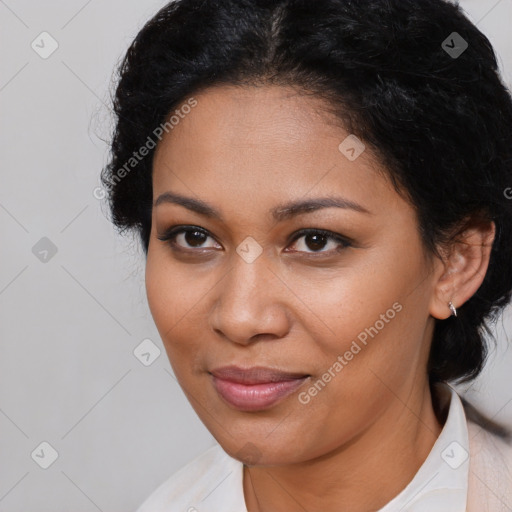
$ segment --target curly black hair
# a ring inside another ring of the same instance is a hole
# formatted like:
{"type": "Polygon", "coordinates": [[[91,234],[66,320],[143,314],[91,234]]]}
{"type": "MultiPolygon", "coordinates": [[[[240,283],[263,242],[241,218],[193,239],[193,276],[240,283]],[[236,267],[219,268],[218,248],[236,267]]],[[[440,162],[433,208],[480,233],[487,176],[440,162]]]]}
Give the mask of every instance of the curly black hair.
{"type": "Polygon", "coordinates": [[[458,309],[458,316],[436,321],[428,368],[431,382],[468,381],[479,375],[486,358],[489,326],[511,299],[512,281],[512,99],[499,74],[496,56],[488,38],[473,25],[458,5],[442,0],[176,0],[163,7],[136,36],[119,68],[119,80],[113,101],[116,121],[110,162],[102,171],[102,181],[107,190],[112,219],[119,230],[136,230],[147,255],[151,225],[152,190],[152,162],[156,138],[173,126],[169,115],[179,116],[194,94],[216,85],[287,85],[324,99],[349,132],[357,135],[379,155],[396,189],[406,195],[417,211],[422,239],[431,254],[471,217],[496,222],[496,235],[485,280],[476,293],[458,309]]]}

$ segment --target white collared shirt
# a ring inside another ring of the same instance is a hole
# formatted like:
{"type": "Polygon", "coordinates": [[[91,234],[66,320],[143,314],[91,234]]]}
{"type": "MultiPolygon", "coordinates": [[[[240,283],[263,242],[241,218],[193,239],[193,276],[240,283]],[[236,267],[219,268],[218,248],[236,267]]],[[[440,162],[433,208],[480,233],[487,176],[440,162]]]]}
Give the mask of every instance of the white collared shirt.
{"type": "MultiPolygon", "coordinates": [[[[451,387],[444,385],[444,393],[451,393],[447,418],[440,434],[425,461],[411,481],[398,495],[382,508],[378,512],[465,512],[467,503],[469,468],[469,446],[467,422],[462,403],[458,395],[451,387]]],[[[157,488],[135,512],[247,512],[243,489],[243,464],[230,456],[217,444],[186,465],[157,488]]]]}
{"type": "Polygon", "coordinates": [[[448,414],[444,427],[426,459],[412,480],[403,491],[382,508],[378,512],[466,512],[469,471],[469,443],[467,421],[462,403],[456,392],[450,386],[444,386],[451,394],[448,414]]]}

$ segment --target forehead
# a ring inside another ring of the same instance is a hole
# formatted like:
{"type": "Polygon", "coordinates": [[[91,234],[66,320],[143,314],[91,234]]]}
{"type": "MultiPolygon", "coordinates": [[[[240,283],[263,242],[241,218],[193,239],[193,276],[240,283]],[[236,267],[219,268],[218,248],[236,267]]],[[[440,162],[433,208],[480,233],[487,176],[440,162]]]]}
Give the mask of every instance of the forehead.
{"type": "MultiPolygon", "coordinates": [[[[317,196],[339,191],[351,195],[353,200],[363,202],[372,197],[378,197],[390,187],[384,178],[380,164],[367,147],[355,160],[349,159],[339,148],[348,139],[354,145],[350,135],[333,115],[328,113],[322,100],[303,94],[292,88],[275,86],[247,87],[222,86],[206,90],[194,96],[196,103],[162,139],[155,153],[153,179],[154,197],[168,190],[199,196],[230,196],[230,202],[238,202],[237,209],[244,198],[258,198],[268,204],[287,198],[296,198],[310,193],[317,196]]],[[[363,146],[355,148],[359,153],[363,146]]]]}
{"type": "Polygon", "coordinates": [[[321,100],[290,87],[272,86],[239,86],[226,85],[209,88],[194,96],[197,103],[187,114],[182,115],[179,121],[165,137],[167,145],[177,144],[192,147],[201,144],[201,149],[214,152],[220,149],[233,149],[237,147],[264,146],[298,149],[298,141],[316,143],[318,138],[331,130],[336,122],[339,131],[343,131],[338,120],[326,111],[327,105],[321,100]]]}

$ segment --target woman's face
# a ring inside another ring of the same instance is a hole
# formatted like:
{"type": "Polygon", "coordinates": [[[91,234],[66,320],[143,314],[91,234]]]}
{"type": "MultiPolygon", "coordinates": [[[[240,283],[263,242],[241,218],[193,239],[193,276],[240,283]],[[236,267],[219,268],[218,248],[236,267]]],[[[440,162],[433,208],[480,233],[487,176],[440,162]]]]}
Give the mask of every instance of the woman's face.
{"type": "Polygon", "coordinates": [[[427,386],[426,367],[434,320],[428,313],[436,276],[425,255],[414,210],[393,188],[379,170],[378,160],[323,113],[319,100],[299,95],[288,87],[213,87],[196,96],[193,109],[183,109],[179,121],[160,142],[154,159],[152,228],[147,260],[146,285],[150,309],[177,378],[198,416],[226,451],[241,461],[265,465],[286,464],[308,460],[348,445],[377,422],[391,431],[406,402],[413,414],[414,400],[427,386]],[[231,364],[245,369],[257,366],[296,374],[285,383],[247,386],[214,379],[211,372],[231,364]],[[217,212],[217,217],[174,202],[166,193],[201,201],[217,212]],[[329,198],[339,205],[286,210],[283,205],[329,198]],[[167,241],[161,240],[172,226],[193,226],[192,233],[181,232],[167,241]],[[327,230],[334,235],[328,238],[314,230],[327,230]]]}

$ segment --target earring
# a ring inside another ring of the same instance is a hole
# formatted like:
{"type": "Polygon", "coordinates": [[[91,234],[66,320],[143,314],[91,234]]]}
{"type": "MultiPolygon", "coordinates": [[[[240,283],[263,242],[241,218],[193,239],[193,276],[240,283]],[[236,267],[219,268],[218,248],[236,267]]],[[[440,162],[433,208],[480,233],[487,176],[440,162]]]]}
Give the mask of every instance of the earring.
{"type": "Polygon", "coordinates": [[[453,316],[457,317],[457,312],[455,307],[451,301],[448,304],[448,305],[453,316]]]}

